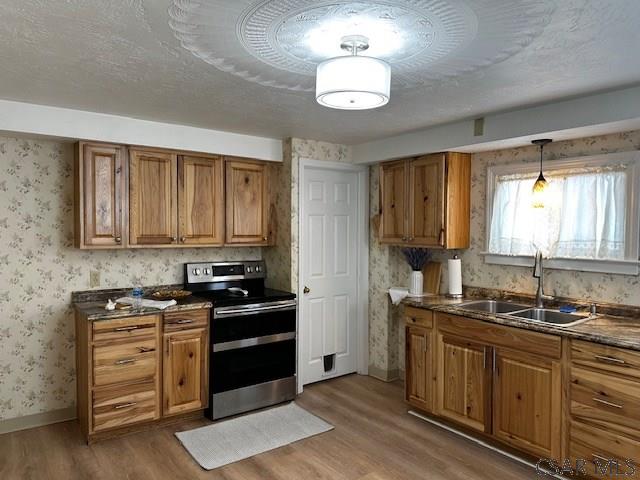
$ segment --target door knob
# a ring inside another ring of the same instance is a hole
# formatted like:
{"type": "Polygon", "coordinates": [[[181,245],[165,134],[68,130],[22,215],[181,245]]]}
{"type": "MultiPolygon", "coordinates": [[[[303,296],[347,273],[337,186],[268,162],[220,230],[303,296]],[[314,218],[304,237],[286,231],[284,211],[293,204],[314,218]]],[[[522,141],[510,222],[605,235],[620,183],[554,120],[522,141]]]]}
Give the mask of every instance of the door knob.
{"type": "Polygon", "coordinates": [[[303,290],[303,293],[306,294],[310,293],[310,291],[309,287],[305,286],[303,290]]]}

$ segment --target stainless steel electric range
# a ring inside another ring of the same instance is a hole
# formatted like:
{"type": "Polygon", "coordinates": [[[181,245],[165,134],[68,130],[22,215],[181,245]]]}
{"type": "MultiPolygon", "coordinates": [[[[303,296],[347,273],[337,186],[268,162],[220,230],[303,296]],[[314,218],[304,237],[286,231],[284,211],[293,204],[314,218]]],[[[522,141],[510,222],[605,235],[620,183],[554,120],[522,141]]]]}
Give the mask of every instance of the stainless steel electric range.
{"type": "Polygon", "coordinates": [[[293,293],[265,288],[266,268],[263,261],[245,261],[217,263],[185,263],[185,288],[200,297],[210,299],[213,303],[211,318],[209,385],[211,397],[206,416],[211,419],[217,419],[291,400],[296,396],[296,340],[296,297],[293,293]]]}

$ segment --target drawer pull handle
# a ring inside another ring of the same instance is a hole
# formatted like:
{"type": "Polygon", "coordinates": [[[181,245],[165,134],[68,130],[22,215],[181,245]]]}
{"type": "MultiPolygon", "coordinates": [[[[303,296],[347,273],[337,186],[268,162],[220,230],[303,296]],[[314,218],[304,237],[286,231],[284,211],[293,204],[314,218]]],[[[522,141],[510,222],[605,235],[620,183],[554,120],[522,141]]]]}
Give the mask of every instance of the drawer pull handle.
{"type": "Polygon", "coordinates": [[[113,330],[117,332],[121,332],[123,331],[127,332],[135,330],[139,328],[138,326],[128,326],[124,327],[118,327],[113,330]]]}
{"type": "Polygon", "coordinates": [[[115,363],[115,365],[123,365],[135,363],[136,360],[132,358],[129,358],[125,359],[117,360],[115,363]]]}
{"type": "Polygon", "coordinates": [[[593,400],[594,401],[603,405],[619,409],[623,409],[623,405],[618,404],[605,400],[601,399],[597,397],[594,397],[593,400]]]}
{"type": "Polygon", "coordinates": [[[194,320],[192,319],[181,319],[174,322],[176,324],[189,324],[194,322],[194,320]]]}
{"type": "Polygon", "coordinates": [[[119,409],[129,408],[134,406],[137,405],[137,402],[128,402],[130,403],[120,404],[115,406],[114,409],[118,410],[119,409]]]}
{"type": "Polygon", "coordinates": [[[622,365],[627,363],[624,360],[609,356],[606,356],[596,355],[595,358],[597,360],[604,363],[611,363],[618,364],[622,365]]]}
{"type": "Polygon", "coordinates": [[[155,348],[151,347],[147,347],[141,346],[142,347],[138,347],[139,352],[142,353],[146,353],[155,351],[155,348]]]}

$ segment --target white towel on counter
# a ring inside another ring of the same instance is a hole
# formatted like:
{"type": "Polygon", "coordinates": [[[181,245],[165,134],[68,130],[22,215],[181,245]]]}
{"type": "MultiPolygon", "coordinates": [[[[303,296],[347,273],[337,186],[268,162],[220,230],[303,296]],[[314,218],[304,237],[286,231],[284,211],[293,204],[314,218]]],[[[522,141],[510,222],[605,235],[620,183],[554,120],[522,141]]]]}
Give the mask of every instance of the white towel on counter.
{"type": "Polygon", "coordinates": [[[394,305],[398,305],[403,299],[407,297],[409,293],[407,288],[399,287],[392,287],[388,290],[391,300],[394,305]]]}
{"type": "MultiPolygon", "coordinates": [[[[177,304],[175,299],[165,301],[161,301],[146,299],[142,299],[141,302],[142,307],[147,308],[154,308],[158,309],[163,310],[169,307],[177,304]]],[[[116,302],[121,304],[132,305],[135,303],[135,299],[132,297],[126,296],[128,297],[122,297],[117,299],[116,302]]]]}

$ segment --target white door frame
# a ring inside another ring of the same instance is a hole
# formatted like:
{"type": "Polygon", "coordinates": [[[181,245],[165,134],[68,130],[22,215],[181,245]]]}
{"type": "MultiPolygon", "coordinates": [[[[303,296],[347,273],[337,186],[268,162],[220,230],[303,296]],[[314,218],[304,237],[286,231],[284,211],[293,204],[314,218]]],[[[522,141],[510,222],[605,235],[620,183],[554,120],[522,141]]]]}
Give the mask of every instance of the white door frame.
{"type": "MultiPolygon", "coordinates": [[[[357,291],[357,374],[368,375],[369,357],[369,342],[368,299],[369,280],[368,276],[369,244],[369,175],[368,166],[328,161],[321,161],[308,158],[301,158],[299,162],[298,205],[299,209],[298,226],[298,296],[302,298],[304,286],[304,270],[302,236],[305,213],[304,201],[305,171],[307,167],[336,171],[345,171],[357,173],[358,190],[357,207],[357,218],[359,219],[357,229],[357,274],[358,278],[357,291]]],[[[302,377],[298,371],[298,393],[303,392],[302,377]]],[[[303,315],[304,302],[298,300],[299,318],[303,315]]],[[[300,350],[298,346],[298,360],[297,365],[301,367],[300,350]]]]}

